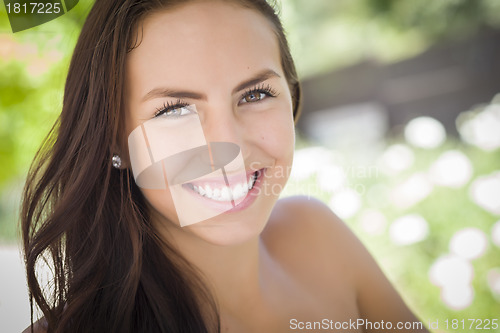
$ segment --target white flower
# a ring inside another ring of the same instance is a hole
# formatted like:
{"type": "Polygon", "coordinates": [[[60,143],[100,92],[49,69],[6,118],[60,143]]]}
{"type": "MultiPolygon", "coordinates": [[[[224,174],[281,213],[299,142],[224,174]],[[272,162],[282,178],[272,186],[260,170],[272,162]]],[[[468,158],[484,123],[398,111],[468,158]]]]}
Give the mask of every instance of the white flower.
{"type": "Polygon", "coordinates": [[[404,135],[405,133],[405,139],[411,144],[417,147],[429,149],[438,147],[443,143],[446,138],[446,132],[442,124],[437,120],[433,118],[429,117],[419,117],[412,120],[406,125],[404,135]]]}
{"type": "Polygon", "coordinates": [[[334,195],[330,201],[330,206],[333,211],[341,218],[347,219],[351,217],[357,213],[361,206],[361,199],[359,194],[354,190],[349,188],[345,188],[334,195]]]}
{"type": "Polygon", "coordinates": [[[421,216],[416,214],[410,214],[401,217],[395,220],[391,225],[389,230],[389,234],[391,239],[395,244],[402,245],[407,245],[415,243],[424,240],[428,236],[429,232],[428,224],[426,220],[421,216]]]}
{"type": "Polygon", "coordinates": [[[395,144],[388,147],[385,151],[381,157],[381,163],[383,167],[383,170],[390,174],[408,169],[412,165],[414,161],[414,154],[412,150],[408,146],[401,144],[395,144]]]}
{"type": "Polygon", "coordinates": [[[408,179],[402,183],[393,188],[390,195],[392,202],[397,206],[401,208],[406,208],[410,207],[424,199],[432,192],[433,188],[432,184],[425,173],[416,173],[408,179]]]}
{"type": "Polygon", "coordinates": [[[449,247],[451,252],[457,255],[466,259],[474,259],[478,258],[483,255],[486,251],[488,244],[488,240],[486,234],[482,230],[475,228],[466,228],[461,230],[460,230],[454,234],[450,241],[449,247]]]}
{"type": "Polygon", "coordinates": [[[500,215],[500,172],[498,171],[489,175],[478,177],[471,185],[469,193],[471,197],[472,201],[484,209],[494,214],[500,215]]]}
{"type": "Polygon", "coordinates": [[[472,165],[468,157],[461,152],[456,150],[451,150],[443,153],[431,166],[429,172],[430,178],[434,184],[444,186],[455,188],[461,187],[469,181],[473,172],[472,165]]]}
{"type": "Polygon", "coordinates": [[[491,151],[500,147],[500,104],[491,104],[482,111],[476,113],[474,112],[466,112],[459,115],[458,120],[458,130],[462,139],[466,142],[476,146],[486,151],[491,151]]]}

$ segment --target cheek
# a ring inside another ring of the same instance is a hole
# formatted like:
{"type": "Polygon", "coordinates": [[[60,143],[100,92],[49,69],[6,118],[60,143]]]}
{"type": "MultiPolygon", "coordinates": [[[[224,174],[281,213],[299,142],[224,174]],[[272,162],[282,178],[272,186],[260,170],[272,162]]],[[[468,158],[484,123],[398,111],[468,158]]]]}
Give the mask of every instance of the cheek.
{"type": "Polygon", "coordinates": [[[166,190],[140,189],[149,204],[151,208],[158,212],[160,215],[179,225],[177,215],[171,193],[168,189],[166,190]]]}
{"type": "Polygon", "coordinates": [[[258,145],[272,157],[285,163],[293,154],[295,139],[295,134],[293,118],[290,113],[285,110],[278,112],[270,112],[260,121],[258,126],[255,126],[257,133],[253,134],[258,141],[258,145]]]}

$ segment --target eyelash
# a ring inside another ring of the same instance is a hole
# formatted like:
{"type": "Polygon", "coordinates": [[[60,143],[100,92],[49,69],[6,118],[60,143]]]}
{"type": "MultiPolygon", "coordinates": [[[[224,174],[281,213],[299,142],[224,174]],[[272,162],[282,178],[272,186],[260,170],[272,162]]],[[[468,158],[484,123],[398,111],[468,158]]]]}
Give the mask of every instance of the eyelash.
{"type": "MultiPolygon", "coordinates": [[[[277,97],[279,94],[268,84],[261,84],[253,88],[247,89],[240,97],[240,101],[247,96],[252,94],[259,93],[263,93],[269,97],[277,97]]],[[[180,108],[185,107],[189,105],[189,103],[183,102],[180,98],[175,102],[170,102],[164,103],[162,107],[158,108],[154,116],[157,117],[170,111],[180,108]]],[[[169,117],[175,118],[181,116],[176,115],[172,115],[169,117]]],[[[251,102],[245,102],[248,103],[253,103],[251,102]]]]}
{"type": "Polygon", "coordinates": [[[251,88],[247,90],[241,95],[240,100],[241,100],[246,96],[257,93],[263,93],[269,97],[277,97],[279,94],[268,84],[261,84],[253,88],[251,88]]]}
{"type": "MultiPolygon", "coordinates": [[[[157,111],[153,117],[157,117],[170,111],[180,108],[185,107],[189,105],[188,103],[184,102],[180,99],[179,99],[175,102],[170,102],[164,103],[162,107],[158,108],[157,107],[157,111]]],[[[172,115],[169,117],[175,118],[181,116],[172,115]]]]}

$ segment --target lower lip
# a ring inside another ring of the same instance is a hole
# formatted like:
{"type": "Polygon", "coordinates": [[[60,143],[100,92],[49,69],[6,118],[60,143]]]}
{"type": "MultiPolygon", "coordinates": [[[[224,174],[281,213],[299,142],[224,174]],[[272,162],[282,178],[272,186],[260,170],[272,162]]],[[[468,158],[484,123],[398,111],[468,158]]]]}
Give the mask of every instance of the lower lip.
{"type": "Polygon", "coordinates": [[[260,192],[260,188],[264,177],[265,169],[259,169],[259,175],[250,191],[248,191],[244,199],[240,203],[233,207],[228,210],[229,206],[232,206],[231,202],[227,202],[213,200],[206,197],[202,196],[193,190],[187,187],[182,186],[195,197],[199,200],[205,205],[210,207],[214,209],[221,210],[221,213],[224,212],[228,213],[241,211],[249,207],[256,199],[260,192]]]}

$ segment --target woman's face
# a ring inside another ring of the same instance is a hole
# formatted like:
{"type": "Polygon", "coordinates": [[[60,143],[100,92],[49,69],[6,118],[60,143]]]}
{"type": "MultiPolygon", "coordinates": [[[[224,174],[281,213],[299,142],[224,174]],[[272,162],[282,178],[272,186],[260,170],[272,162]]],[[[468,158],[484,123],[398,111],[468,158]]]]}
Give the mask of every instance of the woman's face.
{"type": "MultiPolygon", "coordinates": [[[[231,244],[240,243],[258,235],[262,230],[279,195],[287,180],[293,157],[294,139],[294,127],[290,92],[282,68],[277,38],[269,21],[261,14],[256,11],[218,1],[195,2],[152,14],[145,19],[139,29],[140,45],[128,54],[126,66],[126,131],[127,136],[137,127],[156,117],[171,117],[179,114],[180,108],[163,109],[172,105],[195,105],[206,142],[228,142],[236,144],[241,148],[242,168],[248,172],[247,179],[252,184],[253,171],[261,170],[259,178],[235,208],[203,221],[180,228],[177,212],[170,190],[141,189],[152,211],[153,221],[157,228],[185,232],[215,244],[231,244]]],[[[193,210],[220,205],[220,201],[194,192],[192,186],[183,186],[184,193],[191,201],[189,208],[193,210]]],[[[179,130],[169,144],[175,146],[191,140],[191,134],[179,130]]],[[[203,187],[202,193],[206,187],[198,183],[197,189],[203,187]]],[[[215,191],[216,184],[208,184],[215,191]]]]}

